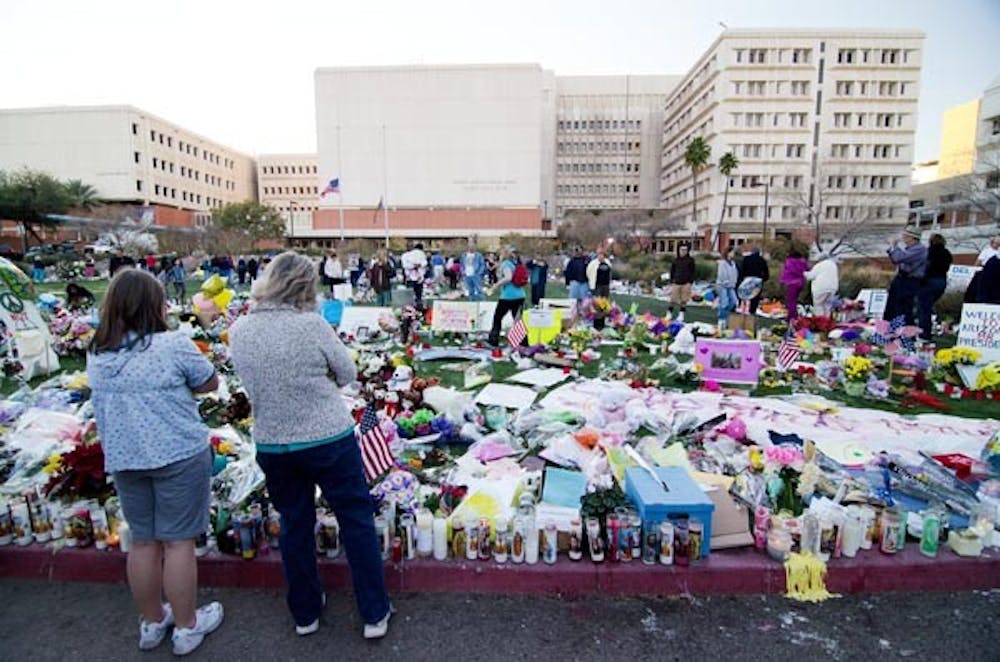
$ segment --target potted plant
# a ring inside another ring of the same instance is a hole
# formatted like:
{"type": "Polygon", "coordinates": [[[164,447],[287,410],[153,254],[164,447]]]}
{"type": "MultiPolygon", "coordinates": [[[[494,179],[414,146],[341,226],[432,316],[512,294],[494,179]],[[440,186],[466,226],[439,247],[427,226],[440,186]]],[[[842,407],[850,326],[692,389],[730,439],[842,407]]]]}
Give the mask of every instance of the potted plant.
{"type": "Polygon", "coordinates": [[[866,357],[854,355],[847,358],[844,363],[844,375],[845,379],[844,388],[846,393],[853,397],[859,397],[864,394],[869,378],[873,373],[874,369],[874,365],[872,361],[866,357]]]}

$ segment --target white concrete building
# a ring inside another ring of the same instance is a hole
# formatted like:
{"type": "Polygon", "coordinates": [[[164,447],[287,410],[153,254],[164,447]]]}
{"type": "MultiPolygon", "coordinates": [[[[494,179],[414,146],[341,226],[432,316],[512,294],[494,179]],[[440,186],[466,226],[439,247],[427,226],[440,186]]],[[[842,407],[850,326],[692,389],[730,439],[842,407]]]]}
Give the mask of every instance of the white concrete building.
{"type": "Polygon", "coordinates": [[[1000,189],[1000,76],[996,76],[985,90],[980,100],[979,117],[976,135],[976,173],[986,176],[985,187],[993,190],[1000,189]]]}
{"type": "Polygon", "coordinates": [[[723,215],[730,244],[761,237],[766,189],[770,236],[811,229],[815,213],[825,228],[837,224],[903,224],[906,220],[924,34],[914,31],[861,30],[731,29],[724,31],[685,76],[666,102],[661,169],[661,203],[697,226],[699,237],[709,238],[723,215]],[[711,147],[710,167],[699,175],[697,196],[692,196],[692,172],[684,161],[684,150],[695,136],[702,136],[711,147]],[[722,210],[725,179],[714,165],[729,150],[741,161],[732,177],[726,210],[722,210]]]}
{"type": "Polygon", "coordinates": [[[312,213],[318,209],[322,189],[318,184],[318,154],[262,154],[257,157],[257,194],[259,202],[273,207],[283,214],[286,220],[288,237],[294,240],[296,234],[306,234],[312,229],[312,213]]]}
{"type": "Polygon", "coordinates": [[[576,76],[556,77],[556,114],[555,213],[559,220],[566,209],[656,208],[660,201],[659,165],[662,145],[663,111],[667,97],[680,80],[681,76],[576,76]]]}
{"type": "Polygon", "coordinates": [[[46,172],[60,179],[77,179],[96,188],[99,198],[109,201],[155,206],[157,225],[189,226],[207,219],[209,211],[227,203],[256,198],[255,170],[252,158],[137,108],[122,106],[51,107],[0,110],[0,169],[15,170],[25,167],[46,172]]]}

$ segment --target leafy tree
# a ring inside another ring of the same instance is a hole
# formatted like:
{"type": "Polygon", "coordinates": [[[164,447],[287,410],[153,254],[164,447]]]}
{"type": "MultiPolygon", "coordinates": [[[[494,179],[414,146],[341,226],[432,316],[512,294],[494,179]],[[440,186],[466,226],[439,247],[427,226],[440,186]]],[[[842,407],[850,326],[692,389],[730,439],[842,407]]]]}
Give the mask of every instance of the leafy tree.
{"type": "Polygon", "coordinates": [[[252,250],[258,242],[269,240],[283,240],[286,229],[284,219],[277,210],[272,207],[251,201],[227,204],[220,210],[213,213],[213,221],[216,226],[225,232],[244,236],[249,243],[252,250]]]}
{"type": "Polygon", "coordinates": [[[101,204],[96,188],[77,179],[70,180],[65,183],[65,189],[71,200],[71,209],[88,212],[101,204]]]}
{"type": "Polygon", "coordinates": [[[48,214],[64,214],[71,206],[73,202],[64,184],[47,173],[25,169],[10,173],[0,172],[0,218],[13,220],[21,224],[24,231],[22,235],[22,247],[26,252],[28,234],[33,235],[40,244],[44,241],[36,230],[40,226],[51,227],[56,224],[48,218],[48,214]]]}
{"type": "Polygon", "coordinates": [[[730,186],[730,179],[732,172],[736,170],[739,166],[739,162],[734,152],[730,151],[721,156],[718,163],[718,168],[725,178],[725,185],[723,202],[719,220],[711,246],[712,249],[719,249],[718,243],[721,237],[724,220],[728,202],[728,194],[730,186]]]}
{"type": "Polygon", "coordinates": [[[708,167],[711,151],[711,147],[703,137],[697,136],[689,143],[685,151],[684,158],[686,164],[691,168],[693,180],[692,193],[692,219],[691,242],[693,248],[697,229],[697,192],[698,174],[708,167]]]}

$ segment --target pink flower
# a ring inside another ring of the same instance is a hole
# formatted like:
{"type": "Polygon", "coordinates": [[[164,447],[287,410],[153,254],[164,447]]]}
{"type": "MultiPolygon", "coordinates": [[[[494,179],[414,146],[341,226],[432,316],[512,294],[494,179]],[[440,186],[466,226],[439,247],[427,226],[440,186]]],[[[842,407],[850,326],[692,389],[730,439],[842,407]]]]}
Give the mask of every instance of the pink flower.
{"type": "Polygon", "coordinates": [[[773,446],[765,449],[765,462],[771,465],[775,465],[783,467],[790,467],[801,466],[804,462],[804,456],[801,449],[795,446],[783,445],[778,446],[773,446]]]}

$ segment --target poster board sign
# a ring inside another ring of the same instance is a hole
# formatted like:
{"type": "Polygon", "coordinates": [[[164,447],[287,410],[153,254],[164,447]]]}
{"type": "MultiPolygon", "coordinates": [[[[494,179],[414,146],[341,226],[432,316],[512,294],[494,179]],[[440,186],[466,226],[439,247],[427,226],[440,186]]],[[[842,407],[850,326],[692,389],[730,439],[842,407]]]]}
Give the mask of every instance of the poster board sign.
{"type": "Polygon", "coordinates": [[[550,342],[561,333],[562,325],[563,309],[532,309],[523,314],[527,328],[529,345],[546,344],[550,342]]]}
{"type": "Polygon", "coordinates": [[[432,317],[432,327],[433,331],[466,333],[474,330],[478,319],[478,304],[474,302],[460,302],[435,300],[433,304],[432,317]]]}
{"type": "Polygon", "coordinates": [[[981,353],[983,360],[988,361],[1000,360],[1000,305],[992,304],[964,304],[963,307],[956,345],[971,348],[981,353]]]}
{"type": "Polygon", "coordinates": [[[857,300],[862,301],[865,307],[865,313],[872,316],[881,316],[885,311],[888,298],[888,291],[884,289],[862,289],[857,296],[857,300]]]}
{"type": "MultiPolygon", "coordinates": [[[[478,303],[475,331],[480,332],[486,332],[490,331],[497,304],[495,301],[484,301],[478,303]]],[[[511,317],[505,314],[501,327],[502,330],[508,328],[512,325],[511,317]]]]}
{"type": "Polygon", "coordinates": [[[980,270],[980,267],[968,265],[958,265],[952,264],[947,272],[947,290],[954,290],[963,291],[967,288],[975,274],[980,270]]]}
{"type": "Polygon", "coordinates": [[[344,306],[338,330],[352,335],[356,333],[359,327],[366,327],[371,331],[375,330],[380,328],[378,321],[379,317],[384,314],[393,315],[393,310],[386,307],[344,306]]]}
{"type": "Polygon", "coordinates": [[[701,379],[730,383],[756,384],[761,368],[761,345],[758,341],[726,340],[699,338],[696,342],[696,346],[694,362],[702,368],[701,379]]]}

